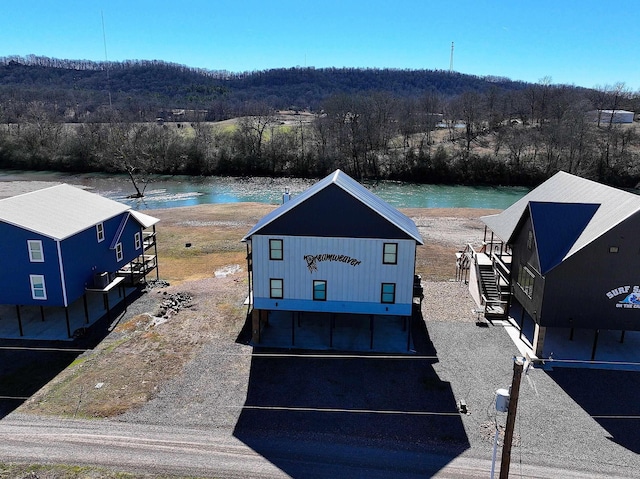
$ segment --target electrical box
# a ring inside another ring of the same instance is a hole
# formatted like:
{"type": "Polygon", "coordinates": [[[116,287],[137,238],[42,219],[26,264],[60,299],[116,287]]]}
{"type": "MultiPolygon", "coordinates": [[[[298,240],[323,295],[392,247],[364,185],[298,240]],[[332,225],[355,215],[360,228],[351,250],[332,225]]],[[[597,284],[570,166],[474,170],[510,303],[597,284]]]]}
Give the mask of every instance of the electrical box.
{"type": "Polygon", "coordinates": [[[495,407],[498,412],[506,412],[508,411],[510,396],[510,392],[506,389],[498,389],[496,392],[496,402],[495,407]]]}

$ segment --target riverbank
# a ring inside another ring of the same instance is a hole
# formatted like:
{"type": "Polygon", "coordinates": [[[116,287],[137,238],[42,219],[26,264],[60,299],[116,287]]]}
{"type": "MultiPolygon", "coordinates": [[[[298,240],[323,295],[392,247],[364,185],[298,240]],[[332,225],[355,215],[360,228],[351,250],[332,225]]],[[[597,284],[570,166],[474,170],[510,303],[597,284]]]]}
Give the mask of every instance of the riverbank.
{"type": "MultiPolygon", "coordinates": [[[[309,179],[289,177],[226,177],[212,176],[150,175],[144,198],[129,198],[135,191],[128,176],[120,174],[92,173],[75,174],[47,171],[34,171],[0,170],[0,198],[26,192],[30,182],[34,189],[66,182],[128,205],[137,210],[149,210],[217,203],[243,203],[252,202],[276,205],[281,203],[284,190],[288,188],[293,198],[316,182],[309,179]]],[[[486,208],[505,209],[530,191],[525,187],[476,186],[424,184],[390,181],[363,181],[362,183],[379,197],[398,208],[486,208]]]]}

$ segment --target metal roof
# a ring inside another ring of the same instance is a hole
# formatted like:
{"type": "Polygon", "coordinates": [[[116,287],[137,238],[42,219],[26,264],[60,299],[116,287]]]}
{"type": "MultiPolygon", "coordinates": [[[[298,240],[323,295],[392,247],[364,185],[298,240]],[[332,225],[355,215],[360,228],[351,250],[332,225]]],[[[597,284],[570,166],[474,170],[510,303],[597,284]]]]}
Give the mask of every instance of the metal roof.
{"type": "Polygon", "coordinates": [[[241,241],[245,241],[265,226],[284,215],[320,191],[331,185],[336,185],[366,206],[381,216],[411,237],[419,244],[424,244],[420,234],[414,222],[408,217],[381,199],[345,173],[338,169],[306,190],[298,196],[288,201],[259,220],[256,224],[245,236],[241,241]]]}
{"type": "Polygon", "coordinates": [[[160,221],[159,219],[131,209],[130,213],[133,218],[145,229],[150,227],[156,224],[160,221]]]}
{"type": "MultiPolygon", "coordinates": [[[[640,196],[635,194],[611,187],[564,172],[559,172],[533,190],[511,206],[499,214],[481,217],[482,221],[497,235],[506,242],[510,242],[521,218],[530,203],[535,202],[583,204],[600,205],[584,227],[571,247],[566,253],[563,260],[592,242],[606,232],[640,210],[640,196]]],[[[557,223],[554,227],[561,228],[557,223]]]]}
{"type": "MultiPolygon", "coordinates": [[[[77,233],[129,210],[129,206],[123,204],[66,184],[62,184],[0,200],[0,221],[8,223],[43,235],[56,240],[63,240],[77,233]]],[[[135,217],[143,227],[149,216],[138,213],[135,217]]]]}
{"type": "Polygon", "coordinates": [[[531,201],[528,206],[535,238],[541,274],[545,274],[562,262],[573,245],[593,217],[600,205],[594,204],[572,203],[558,203],[536,202],[531,201]]]}

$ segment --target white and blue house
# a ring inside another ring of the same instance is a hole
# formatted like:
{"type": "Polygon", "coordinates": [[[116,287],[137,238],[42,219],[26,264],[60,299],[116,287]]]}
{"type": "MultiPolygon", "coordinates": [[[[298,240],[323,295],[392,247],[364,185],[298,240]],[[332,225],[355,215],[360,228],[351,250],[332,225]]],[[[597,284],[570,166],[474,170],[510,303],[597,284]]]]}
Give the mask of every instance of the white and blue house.
{"type": "Polygon", "coordinates": [[[66,309],[89,291],[105,293],[128,280],[135,282],[157,267],[156,254],[146,254],[152,247],[155,251],[155,224],[160,220],[133,210],[128,206],[70,185],[63,184],[0,200],[0,241],[3,253],[0,257],[0,304],[16,306],[19,323],[21,306],[62,307],[66,309]]]}
{"type": "Polygon", "coordinates": [[[260,330],[268,320],[269,312],[285,311],[300,313],[327,313],[333,325],[336,315],[397,316],[411,318],[413,311],[416,247],[423,243],[420,233],[412,220],[374,194],[339,169],[296,197],[287,201],[261,219],[241,240],[247,243],[248,264],[253,312],[253,342],[260,342],[260,330]]]}

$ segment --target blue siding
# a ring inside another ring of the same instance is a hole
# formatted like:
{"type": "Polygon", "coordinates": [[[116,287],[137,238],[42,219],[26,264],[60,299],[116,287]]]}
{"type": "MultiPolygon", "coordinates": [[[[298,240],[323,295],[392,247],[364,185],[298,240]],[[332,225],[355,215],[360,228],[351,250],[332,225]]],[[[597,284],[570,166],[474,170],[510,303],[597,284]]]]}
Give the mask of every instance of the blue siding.
{"type": "Polygon", "coordinates": [[[262,298],[254,298],[254,305],[255,309],[272,310],[297,311],[345,313],[360,314],[393,315],[408,316],[412,315],[412,304],[391,304],[356,302],[336,302],[332,301],[294,300],[262,298]]]}
{"type": "Polygon", "coordinates": [[[62,291],[56,242],[51,239],[15,226],[0,222],[0,235],[2,247],[2,254],[0,254],[0,304],[38,305],[45,306],[58,306],[64,304],[62,291]],[[31,274],[44,275],[47,296],[47,300],[34,300],[32,297],[30,279],[31,274]],[[30,262],[27,241],[30,240],[42,240],[44,259],[42,263],[30,262]]]}
{"type": "MultiPolygon", "coordinates": [[[[0,304],[38,305],[45,306],[65,306],[59,262],[57,241],[49,238],[0,221],[0,235],[2,247],[0,258],[0,304]],[[30,278],[32,274],[44,275],[47,296],[46,300],[32,300],[30,278]],[[32,263],[29,259],[27,240],[42,240],[44,259],[44,263],[32,263]]],[[[60,246],[68,305],[83,296],[86,287],[93,284],[94,274],[102,272],[114,272],[142,253],[142,248],[135,250],[135,233],[141,232],[141,226],[130,216],[120,238],[123,249],[123,259],[116,262],[116,251],[109,247],[126,213],[104,221],[105,238],[100,244],[97,240],[96,228],[93,226],[61,242],[60,246]]]]}
{"type": "Polygon", "coordinates": [[[102,272],[114,272],[140,254],[141,250],[135,251],[134,244],[134,234],[140,231],[140,225],[130,217],[120,238],[123,246],[123,260],[117,262],[115,249],[110,249],[111,243],[122,221],[122,217],[129,213],[124,213],[104,222],[105,239],[98,244],[95,226],[81,232],[67,239],[62,242],[62,256],[69,304],[83,295],[86,287],[93,284],[94,274],[102,272]]]}

